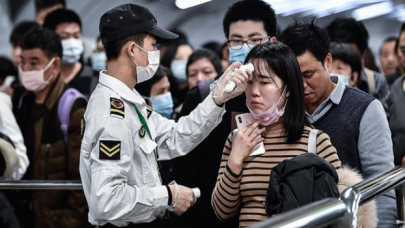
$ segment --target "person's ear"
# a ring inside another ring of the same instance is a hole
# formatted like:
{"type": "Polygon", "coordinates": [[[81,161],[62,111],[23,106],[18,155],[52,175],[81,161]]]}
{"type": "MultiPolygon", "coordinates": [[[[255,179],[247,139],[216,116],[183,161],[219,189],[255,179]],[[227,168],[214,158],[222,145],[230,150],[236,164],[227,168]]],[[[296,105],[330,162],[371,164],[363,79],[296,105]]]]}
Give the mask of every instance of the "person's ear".
{"type": "Polygon", "coordinates": [[[133,58],[135,58],[135,46],[136,48],[135,42],[131,41],[132,42],[127,42],[129,43],[125,46],[127,47],[122,48],[124,49],[126,53],[125,54],[129,55],[133,58]]]}
{"type": "Polygon", "coordinates": [[[324,62],[326,70],[330,73],[332,72],[332,64],[333,66],[332,61],[333,63],[332,57],[330,53],[328,53],[328,55],[326,57],[324,62]]]}
{"type": "Polygon", "coordinates": [[[272,43],[277,41],[277,39],[274,35],[273,37],[270,37],[270,42],[272,43]]]}
{"type": "Polygon", "coordinates": [[[61,66],[61,58],[59,57],[55,57],[51,67],[52,69],[52,75],[53,73],[55,78],[59,75],[61,66]]]}
{"type": "Polygon", "coordinates": [[[357,85],[358,78],[359,76],[359,72],[353,72],[351,76],[350,81],[349,83],[351,87],[356,87],[357,85]]]}

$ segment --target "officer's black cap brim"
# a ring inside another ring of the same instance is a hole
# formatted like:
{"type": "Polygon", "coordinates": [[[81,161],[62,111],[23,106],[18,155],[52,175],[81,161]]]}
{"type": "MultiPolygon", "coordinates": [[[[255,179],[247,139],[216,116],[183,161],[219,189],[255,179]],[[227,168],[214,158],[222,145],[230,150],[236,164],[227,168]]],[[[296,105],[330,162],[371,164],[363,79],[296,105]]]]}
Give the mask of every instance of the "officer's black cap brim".
{"type": "Polygon", "coordinates": [[[157,43],[165,43],[172,40],[176,39],[180,36],[176,34],[166,30],[159,27],[156,27],[152,29],[147,31],[147,33],[154,35],[156,39],[157,43]]]}

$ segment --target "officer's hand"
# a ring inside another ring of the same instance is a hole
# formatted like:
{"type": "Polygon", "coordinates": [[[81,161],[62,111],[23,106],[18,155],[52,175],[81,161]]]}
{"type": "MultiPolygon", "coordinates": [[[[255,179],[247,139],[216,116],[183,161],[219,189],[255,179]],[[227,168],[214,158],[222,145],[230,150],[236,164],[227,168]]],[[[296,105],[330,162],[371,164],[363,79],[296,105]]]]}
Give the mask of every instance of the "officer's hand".
{"type": "Polygon", "coordinates": [[[221,105],[228,100],[237,96],[244,92],[248,81],[252,77],[252,73],[248,71],[240,70],[238,68],[243,65],[239,62],[236,62],[229,66],[226,70],[221,77],[215,82],[216,86],[213,90],[212,94],[214,101],[217,105],[221,105]],[[236,83],[235,88],[230,92],[224,92],[225,88],[230,80],[236,83]]]}
{"type": "Polygon", "coordinates": [[[189,208],[195,204],[197,200],[192,189],[189,188],[181,185],[169,185],[171,192],[173,197],[171,206],[176,214],[180,215],[187,211],[189,208]]]}

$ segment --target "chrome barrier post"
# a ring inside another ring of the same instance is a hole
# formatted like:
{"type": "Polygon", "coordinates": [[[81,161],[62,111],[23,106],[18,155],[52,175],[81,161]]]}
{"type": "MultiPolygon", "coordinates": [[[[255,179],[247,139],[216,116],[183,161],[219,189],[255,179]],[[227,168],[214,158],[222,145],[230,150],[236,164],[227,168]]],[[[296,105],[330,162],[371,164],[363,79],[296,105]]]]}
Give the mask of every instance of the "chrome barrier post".
{"type": "Polygon", "coordinates": [[[327,225],[334,228],[345,228],[350,227],[351,217],[346,208],[345,204],[337,199],[328,198],[299,208],[282,214],[252,226],[251,228],[299,228],[312,228],[323,227],[327,225]]]}
{"type": "Polygon", "coordinates": [[[397,221],[397,225],[401,228],[405,227],[405,185],[404,183],[396,187],[396,191],[397,209],[397,214],[398,216],[397,221]]]}
{"type": "Polygon", "coordinates": [[[83,190],[82,184],[80,180],[75,181],[63,180],[0,180],[0,189],[25,189],[25,190],[29,189],[38,190],[83,190]]]}

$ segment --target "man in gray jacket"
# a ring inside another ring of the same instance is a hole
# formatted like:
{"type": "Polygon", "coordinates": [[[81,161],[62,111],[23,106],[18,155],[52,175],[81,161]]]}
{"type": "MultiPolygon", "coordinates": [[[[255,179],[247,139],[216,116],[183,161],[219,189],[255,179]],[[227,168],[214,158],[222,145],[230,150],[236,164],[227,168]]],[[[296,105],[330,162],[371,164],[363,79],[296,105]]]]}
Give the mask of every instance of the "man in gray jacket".
{"type": "MultiPolygon", "coordinates": [[[[343,165],[357,170],[366,178],[380,174],[394,168],[391,135],[384,109],[379,100],[364,92],[344,85],[344,82],[336,77],[329,77],[332,69],[332,57],[329,52],[330,40],[327,31],[311,22],[307,23],[295,22],[283,31],[279,39],[291,48],[297,57],[301,70],[304,82],[305,102],[308,120],[317,128],[330,135],[332,145],[337,148],[338,155],[343,165]]],[[[396,208],[395,195],[392,190],[376,199],[378,217],[379,221],[378,227],[396,227],[396,208]]]]}

